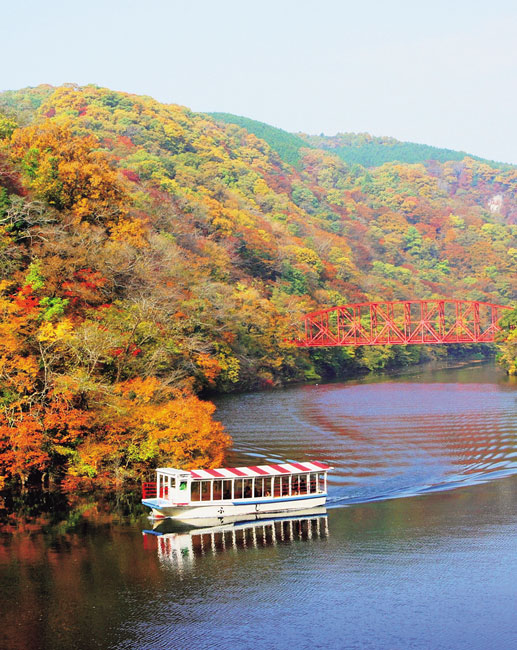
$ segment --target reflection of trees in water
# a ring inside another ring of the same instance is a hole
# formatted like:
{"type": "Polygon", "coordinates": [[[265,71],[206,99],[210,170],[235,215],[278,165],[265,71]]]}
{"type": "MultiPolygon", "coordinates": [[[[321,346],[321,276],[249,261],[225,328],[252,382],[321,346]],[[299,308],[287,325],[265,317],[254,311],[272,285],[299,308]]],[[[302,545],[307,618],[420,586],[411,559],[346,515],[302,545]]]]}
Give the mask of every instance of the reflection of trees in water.
{"type": "Polygon", "coordinates": [[[52,535],[63,534],[86,522],[98,524],[106,524],[121,521],[127,522],[139,520],[145,510],[141,504],[139,491],[98,492],[86,495],[65,493],[58,490],[43,490],[36,488],[30,488],[22,492],[6,491],[0,494],[0,533],[18,534],[28,526],[34,532],[39,531],[52,535]]]}
{"type": "Polygon", "coordinates": [[[136,527],[134,518],[126,515],[125,497],[76,499],[73,508],[64,496],[54,492],[22,495],[5,495],[0,505],[0,583],[4,586],[0,592],[0,647],[12,650],[46,647],[56,649],[78,647],[78,638],[91,639],[91,647],[111,647],[110,636],[116,625],[123,622],[124,605],[121,584],[132,584],[135,590],[144,589],[149,580],[159,580],[160,568],[157,562],[149,562],[149,556],[142,552],[140,526],[136,527]]]}

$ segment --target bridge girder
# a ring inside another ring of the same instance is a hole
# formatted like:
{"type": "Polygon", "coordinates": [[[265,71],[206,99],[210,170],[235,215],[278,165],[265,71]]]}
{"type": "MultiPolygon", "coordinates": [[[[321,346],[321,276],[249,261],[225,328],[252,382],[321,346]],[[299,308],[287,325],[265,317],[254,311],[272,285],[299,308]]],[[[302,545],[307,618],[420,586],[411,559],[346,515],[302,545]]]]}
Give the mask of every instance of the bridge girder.
{"type": "Polygon", "coordinates": [[[300,347],[352,346],[470,343],[494,343],[496,334],[501,330],[499,323],[504,311],[513,308],[485,302],[443,299],[445,300],[419,300],[372,302],[348,304],[310,313],[303,318],[305,336],[290,341],[300,347]]]}

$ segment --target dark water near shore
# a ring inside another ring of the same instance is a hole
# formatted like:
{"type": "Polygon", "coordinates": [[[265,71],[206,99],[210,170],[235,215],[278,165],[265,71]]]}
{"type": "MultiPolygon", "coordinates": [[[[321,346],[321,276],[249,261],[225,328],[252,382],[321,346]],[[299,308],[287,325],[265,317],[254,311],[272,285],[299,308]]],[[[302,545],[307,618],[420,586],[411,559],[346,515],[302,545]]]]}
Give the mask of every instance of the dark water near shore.
{"type": "Polygon", "coordinates": [[[0,647],[13,648],[331,648],[505,649],[517,646],[517,385],[492,366],[482,365],[359,381],[292,388],[284,391],[224,397],[218,401],[218,413],[236,443],[227,464],[249,464],[321,458],[334,464],[327,514],[313,512],[286,520],[194,533],[184,532],[157,537],[141,535],[150,522],[124,505],[108,508],[94,501],[80,504],[65,516],[32,513],[23,520],[7,507],[0,511],[3,523],[0,533],[0,647]]]}

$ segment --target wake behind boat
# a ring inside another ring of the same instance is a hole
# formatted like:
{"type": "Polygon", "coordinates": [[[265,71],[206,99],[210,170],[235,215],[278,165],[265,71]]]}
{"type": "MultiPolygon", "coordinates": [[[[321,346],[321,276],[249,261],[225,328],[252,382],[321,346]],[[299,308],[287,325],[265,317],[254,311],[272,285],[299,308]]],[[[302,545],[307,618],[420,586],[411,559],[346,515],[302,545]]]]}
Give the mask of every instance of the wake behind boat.
{"type": "Polygon", "coordinates": [[[142,503],[151,509],[153,518],[169,517],[179,521],[246,516],[261,513],[280,513],[324,506],[327,498],[327,472],[333,468],[319,461],[301,463],[295,462],[283,464],[185,471],[173,468],[157,468],[155,482],[144,483],[142,487],[142,503]]]}

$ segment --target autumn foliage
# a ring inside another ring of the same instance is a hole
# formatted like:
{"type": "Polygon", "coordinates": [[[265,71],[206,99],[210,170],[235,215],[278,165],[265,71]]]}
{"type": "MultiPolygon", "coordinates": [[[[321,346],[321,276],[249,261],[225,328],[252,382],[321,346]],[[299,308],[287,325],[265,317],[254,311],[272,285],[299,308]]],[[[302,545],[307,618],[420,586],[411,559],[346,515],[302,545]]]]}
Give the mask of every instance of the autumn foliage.
{"type": "Polygon", "coordinates": [[[69,211],[78,221],[103,222],[116,222],[125,209],[125,196],[116,172],[102,153],[97,151],[99,144],[96,138],[90,135],[75,136],[68,127],[49,121],[14,131],[9,147],[11,158],[23,172],[28,186],[34,197],[61,211],[69,211]]]}
{"type": "Polygon", "coordinates": [[[185,108],[93,86],[47,86],[0,94],[0,474],[3,480],[59,482],[69,487],[121,483],[160,463],[185,467],[220,466],[230,441],[213,417],[214,407],[196,395],[280,385],[284,383],[415,362],[440,351],[383,349],[301,352],[284,341],[293,335],[304,312],[362,300],[450,297],[510,304],[517,298],[517,261],[516,222],[517,173],[514,168],[498,168],[473,159],[405,164],[393,161],[369,168],[349,164],[306,139],[260,130],[269,143],[230,120],[223,123],[185,108]]]}

